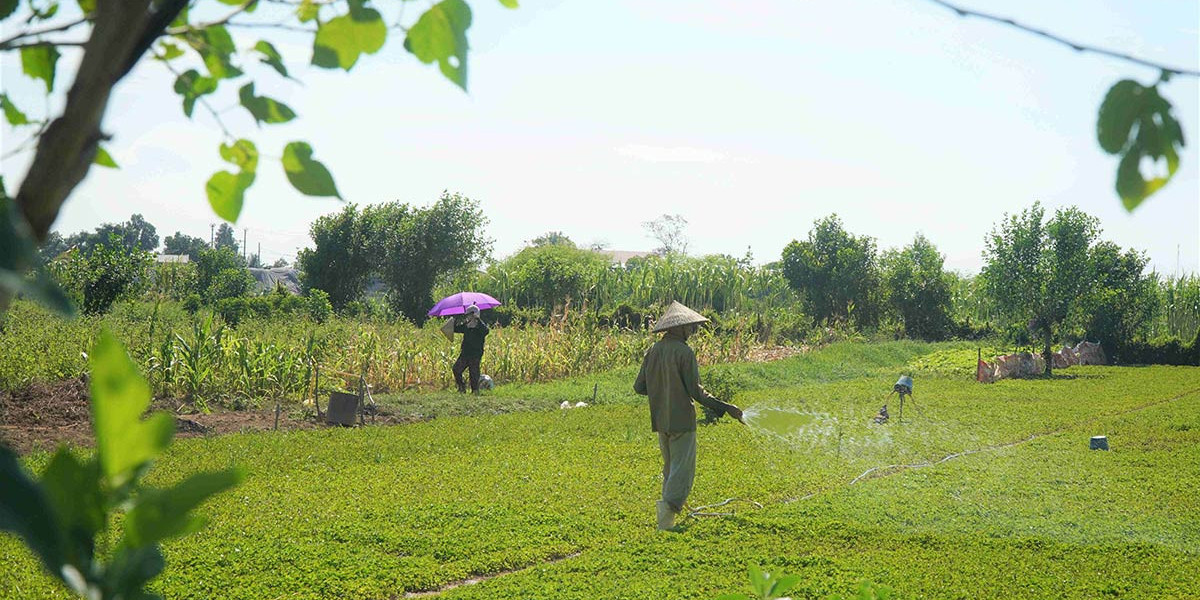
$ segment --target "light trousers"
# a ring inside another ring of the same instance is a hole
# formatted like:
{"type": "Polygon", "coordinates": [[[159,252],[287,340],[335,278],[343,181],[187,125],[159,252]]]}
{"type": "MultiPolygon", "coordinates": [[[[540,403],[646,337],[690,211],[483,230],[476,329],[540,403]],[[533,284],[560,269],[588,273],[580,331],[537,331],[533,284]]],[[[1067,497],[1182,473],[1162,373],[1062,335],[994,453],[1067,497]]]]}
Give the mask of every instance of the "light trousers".
{"type": "Polygon", "coordinates": [[[676,512],[681,511],[692,488],[695,474],[696,456],[696,431],[672,433],[658,432],[659,444],[663,460],[663,476],[662,499],[676,512]]]}

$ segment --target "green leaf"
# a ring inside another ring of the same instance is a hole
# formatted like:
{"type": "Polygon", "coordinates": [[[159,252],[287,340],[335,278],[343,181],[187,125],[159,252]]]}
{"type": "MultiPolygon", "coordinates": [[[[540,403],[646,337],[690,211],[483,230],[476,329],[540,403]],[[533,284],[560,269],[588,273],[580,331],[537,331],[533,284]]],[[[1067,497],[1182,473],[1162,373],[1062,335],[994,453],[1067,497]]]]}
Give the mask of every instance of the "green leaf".
{"type": "Polygon", "coordinates": [[[186,3],[185,4],[171,24],[172,27],[184,27],[188,25],[189,19],[189,9],[186,3]]]}
{"type": "Polygon", "coordinates": [[[202,518],[187,514],[209,497],[234,486],[241,480],[242,474],[236,470],[231,469],[223,471],[195,474],[172,488],[165,490],[143,490],[132,509],[126,514],[124,543],[131,548],[146,546],[163,540],[188,534],[199,529],[204,523],[202,518]]]}
{"type": "Polygon", "coordinates": [[[21,57],[23,72],[31,78],[41,79],[46,83],[47,95],[53,90],[57,61],[60,55],[56,47],[49,44],[21,47],[21,57]]]}
{"type": "Polygon", "coordinates": [[[1121,80],[1112,86],[1107,93],[1099,111],[1097,125],[1097,137],[1102,149],[1111,154],[1119,153],[1127,145],[1132,127],[1142,110],[1142,104],[1144,104],[1146,88],[1133,80],[1121,80]]]}
{"type": "Polygon", "coordinates": [[[292,142],[285,147],[282,162],[288,179],[295,189],[306,195],[313,196],[334,196],[341,199],[331,174],[322,163],[312,160],[312,149],[310,145],[304,142],[292,142]]]}
{"type": "Polygon", "coordinates": [[[169,61],[184,55],[184,51],[175,44],[165,41],[160,41],[161,56],[155,56],[156,59],[164,61],[169,61]]]}
{"type": "Polygon", "coordinates": [[[206,192],[210,205],[217,215],[229,222],[236,222],[244,205],[244,193],[254,181],[255,175],[246,173],[235,174],[225,171],[220,171],[213,175],[206,184],[206,192]]]}
{"type": "Polygon", "coordinates": [[[200,96],[213,93],[217,88],[219,83],[217,79],[202,76],[194,69],[190,69],[179,76],[174,85],[174,90],[183,97],[183,109],[186,116],[191,117],[196,102],[200,96]]]}
{"type": "Polygon", "coordinates": [[[213,175],[206,184],[206,193],[211,206],[217,215],[230,222],[236,222],[244,205],[244,193],[255,181],[258,158],[259,156],[255,145],[249,140],[239,139],[232,145],[220,145],[220,154],[223,159],[239,167],[240,173],[235,175],[224,170],[213,175]]]}
{"type": "Polygon", "coordinates": [[[145,584],[162,572],[165,567],[165,561],[160,549],[156,544],[137,548],[120,547],[103,573],[107,589],[132,591],[131,597],[140,600],[149,600],[160,597],[155,595],[147,594],[142,591],[145,584]]]}
{"type": "Polygon", "coordinates": [[[237,166],[244,172],[255,173],[259,155],[253,142],[245,139],[239,139],[232,145],[221,144],[220,149],[220,154],[222,159],[237,166]]]}
{"type": "Polygon", "coordinates": [[[353,67],[361,54],[373,54],[382,48],[386,40],[387,28],[378,11],[352,3],[350,13],[320,24],[314,40],[312,64],[324,68],[341,68],[348,71],[353,67]]]}
{"type": "Polygon", "coordinates": [[[225,26],[212,26],[196,32],[191,32],[184,38],[201,56],[207,68],[212,76],[217,79],[235,78],[242,75],[242,71],[233,65],[230,58],[237,51],[232,39],[225,26]]]}
{"type": "Polygon", "coordinates": [[[507,8],[514,9],[518,8],[518,0],[500,0],[500,3],[507,8]]]}
{"type": "Polygon", "coordinates": [[[19,4],[19,0],[0,0],[0,19],[5,19],[15,12],[19,4]]]}
{"type": "Polygon", "coordinates": [[[49,573],[60,574],[64,561],[65,535],[54,514],[44,491],[24,470],[14,452],[4,446],[0,445],[0,494],[0,531],[8,531],[17,534],[41,560],[49,573]]]}
{"type": "Polygon", "coordinates": [[[316,19],[319,15],[319,5],[315,4],[312,0],[303,0],[296,11],[298,18],[301,23],[309,22],[316,19]]]}
{"type": "Polygon", "coordinates": [[[1139,170],[1140,152],[1130,152],[1125,155],[1118,165],[1116,184],[1116,190],[1127,211],[1133,211],[1147,197],[1145,183],[1139,170]]]}
{"type": "Polygon", "coordinates": [[[0,107],[2,107],[5,117],[9,124],[15,126],[29,124],[27,116],[12,103],[7,94],[0,93],[0,107]]]}
{"type": "Polygon", "coordinates": [[[755,594],[761,597],[765,596],[767,589],[767,583],[769,578],[769,574],[764,572],[756,565],[750,565],[748,571],[751,587],[755,594]]]}
{"type": "MultiPolygon", "coordinates": [[[[75,308],[61,288],[42,266],[32,232],[15,202],[4,193],[0,197],[0,287],[14,293],[22,294],[66,316],[75,316],[75,308]],[[26,276],[31,271],[32,277],[26,276]]],[[[4,182],[0,177],[0,193],[4,182]]]]}
{"type": "Polygon", "coordinates": [[[443,75],[466,91],[468,45],[465,31],[470,27],[472,19],[471,10],[464,0],[442,0],[424,13],[408,32],[405,42],[405,48],[426,64],[437,61],[443,75]]]}
{"type": "Polygon", "coordinates": [[[282,57],[272,44],[266,41],[259,41],[253,48],[264,56],[260,61],[267,64],[276,70],[281,75],[286,78],[290,78],[286,68],[282,62],[282,57]]]}
{"type": "Polygon", "coordinates": [[[120,487],[135,477],[138,470],[157,457],[170,442],[174,429],[174,419],[165,412],[155,413],[145,420],[140,419],[150,402],[150,388],[123,347],[106,328],[101,333],[90,356],[91,378],[90,385],[96,450],[103,474],[113,487],[120,487]]]}
{"type": "Polygon", "coordinates": [[[1132,211],[1151,195],[1167,184],[1177,171],[1179,164],[1179,153],[1185,145],[1181,126],[1171,113],[1172,107],[1169,101],[1160,95],[1156,86],[1146,87],[1129,80],[1122,80],[1110,89],[1101,108],[1098,124],[1098,138],[1102,147],[1109,152],[1123,155],[1117,167],[1116,190],[1127,211],[1132,211]],[[1166,161],[1166,174],[1147,178],[1140,170],[1144,157],[1154,162],[1166,161]]]}
{"type": "Polygon", "coordinates": [[[774,597],[781,597],[788,593],[797,584],[803,579],[798,575],[792,575],[788,576],[781,576],[775,579],[768,592],[774,597]]]}
{"type": "Polygon", "coordinates": [[[57,13],[60,6],[57,1],[53,1],[43,8],[34,3],[31,2],[31,9],[32,7],[34,17],[39,20],[47,20],[53,18],[57,13]]]}
{"type": "Polygon", "coordinates": [[[94,538],[106,525],[106,503],[101,484],[99,466],[96,461],[81,462],[65,447],[60,447],[42,474],[41,483],[51,506],[58,516],[76,556],[72,562],[77,563],[90,561],[94,538]],[[77,556],[81,551],[88,556],[82,557],[77,556]]]}
{"type": "Polygon", "coordinates": [[[80,8],[82,13],[86,15],[94,12],[96,7],[97,0],[77,0],[78,5],[80,8]]]}
{"type": "Polygon", "coordinates": [[[97,147],[97,150],[95,158],[93,162],[97,165],[115,169],[119,169],[119,167],[108,152],[102,147],[97,147]]]}
{"type": "Polygon", "coordinates": [[[265,96],[254,96],[254,83],[252,82],[243,86],[239,91],[240,102],[254,117],[257,123],[283,123],[294,119],[296,115],[287,105],[265,96]]]}

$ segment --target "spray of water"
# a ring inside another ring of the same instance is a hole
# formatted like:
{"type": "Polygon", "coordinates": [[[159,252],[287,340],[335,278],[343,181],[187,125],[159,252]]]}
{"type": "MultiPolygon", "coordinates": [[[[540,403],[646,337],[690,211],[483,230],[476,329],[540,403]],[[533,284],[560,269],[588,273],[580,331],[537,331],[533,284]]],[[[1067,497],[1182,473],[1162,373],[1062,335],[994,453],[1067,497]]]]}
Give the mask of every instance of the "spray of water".
{"type": "Polygon", "coordinates": [[[893,443],[890,431],[882,427],[870,427],[857,423],[847,422],[829,413],[795,408],[766,405],[747,408],[743,415],[744,422],[755,432],[779,441],[796,450],[827,451],[840,455],[844,453],[855,454],[887,447],[893,443]]]}

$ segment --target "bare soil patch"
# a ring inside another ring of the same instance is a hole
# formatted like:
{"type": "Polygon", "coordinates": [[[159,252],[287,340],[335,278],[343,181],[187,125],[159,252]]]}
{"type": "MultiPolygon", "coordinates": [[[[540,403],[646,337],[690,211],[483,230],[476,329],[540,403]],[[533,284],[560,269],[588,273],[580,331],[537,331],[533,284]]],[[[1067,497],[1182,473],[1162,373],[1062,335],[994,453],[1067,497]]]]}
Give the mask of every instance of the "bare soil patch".
{"type": "MultiPolygon", "coordinates": [[[[46,383],[38,382],[17,390],[0,392],[0,442],[24,454],[38,449],[51,450],[61,444],[91,447],[94,443],[90,414],[90,395],[87,383],[79,378],[46,383]]],[[[217,407],[208,412],[197,411],[191,404],[177,400],[159,399],[152,403],[151,410],[171,412],[176,418],[176,437],[191,437],[275,430],[274,404],[258,409],[233,410],[217,407]]],[[[294,404],[285,405],[279,416],[278,430],[285,431],[328,427],[309,411],[307,415],[297,412],[294,404]]],[[[373,418],[365,416],[366,424],[389,425],[413,422],[415,418],[395,416],[382,411],[373,418]]]]}

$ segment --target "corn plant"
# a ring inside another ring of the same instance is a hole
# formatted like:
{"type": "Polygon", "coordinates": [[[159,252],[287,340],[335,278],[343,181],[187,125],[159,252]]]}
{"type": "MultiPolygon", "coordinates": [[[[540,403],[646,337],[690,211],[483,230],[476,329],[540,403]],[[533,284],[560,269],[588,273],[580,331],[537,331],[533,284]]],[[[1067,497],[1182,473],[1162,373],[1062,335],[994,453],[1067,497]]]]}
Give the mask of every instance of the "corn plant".
{"type": "Polygon", "coordinates": [[[1159,280],[1158,290],[1160,310],[1151,327],[1151,337],[1172,337],[1188,341],[1192,339],[1200,327],[1200,275],[1191,274],[1177,277],[1173,276],[1159,280]]]}
{"type": "Polygon", "coordinates": [[[180,381],[183,393],[203,410],[207,408],[207,401],[204,395],[211,380],[220,363],[224,325],[214,323],[214,318],[210,317],[194,321],[191,339],[186,339],[180,335],[175,336],[179,349],[179,361],[180,381]]]}

